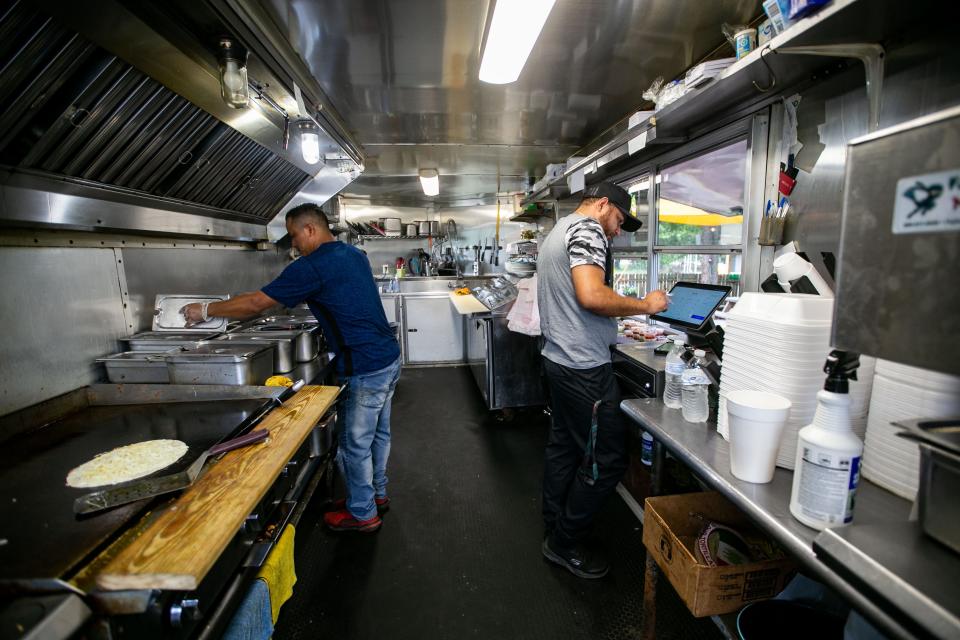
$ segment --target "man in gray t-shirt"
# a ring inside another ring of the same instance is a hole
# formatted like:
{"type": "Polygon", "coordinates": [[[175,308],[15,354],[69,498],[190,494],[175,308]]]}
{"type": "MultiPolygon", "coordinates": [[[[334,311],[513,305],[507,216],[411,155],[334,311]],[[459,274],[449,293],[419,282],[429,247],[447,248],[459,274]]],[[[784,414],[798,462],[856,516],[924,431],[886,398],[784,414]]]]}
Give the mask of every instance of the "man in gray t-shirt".
{"type": "Polygon", "coordinates": [[[652,291],[642,300],[619,295],[610,288],[612,265],[608,241],[622,230],[632,232],[640,228],[640,222],[630,211],[630,197],[626,191],[612,183],[601,183],[588,187],[576,212],[559,220],[540,247],[538,261],[538,301],[541,329],[545,342],[542,353],[550,397],[552,422],[546,450],[543,495],[543,511],[546,535],[541,549],[545,557],[583,578],[602,578],[610,566],[601,554],[582,545],[597,512],[615,488],[627,466],[626,434],[620,415],[618,391],[611,364],[610,348],[616,341],[616,316],[657,313],[667,308],[667,297],[663,291],[652,291]]]}

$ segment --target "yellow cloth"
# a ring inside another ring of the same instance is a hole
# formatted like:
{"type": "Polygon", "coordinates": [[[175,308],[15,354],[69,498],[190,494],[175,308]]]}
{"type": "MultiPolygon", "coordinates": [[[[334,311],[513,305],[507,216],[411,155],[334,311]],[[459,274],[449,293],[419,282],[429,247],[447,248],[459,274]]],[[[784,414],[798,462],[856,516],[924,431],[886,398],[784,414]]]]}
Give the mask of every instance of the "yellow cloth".
{"type": "Polygon", "coordinates": [[[295,527],[291,524],[285,528],[276,545],[267,558],[258,575],[267,583],[269,589],[272,620],[276,624],[282,605],[293,595],[293,587],[297,580],[295,572],[294,550],[295,538],[295,527]]]}

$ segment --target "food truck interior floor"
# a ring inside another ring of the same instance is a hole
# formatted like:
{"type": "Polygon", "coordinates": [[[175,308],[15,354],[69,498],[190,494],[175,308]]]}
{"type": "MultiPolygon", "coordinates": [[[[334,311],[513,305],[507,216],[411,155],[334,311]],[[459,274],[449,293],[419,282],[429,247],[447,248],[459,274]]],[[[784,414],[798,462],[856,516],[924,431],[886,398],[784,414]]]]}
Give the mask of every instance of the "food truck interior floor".
{"type": "MultiPolygon", "coordinates": [[[[542,529],[540,499],[543,451],[548,422],[539,410],[519,412],[512,422],[500,422],[486,411],[468,368],[404,369],[393,402],[392,424],[393,442],[389,468],[391,507],[378,534],[369,535],[334,534],[322,528],[322,501],[315,499],[299,523],[296,535],[296,568],[298,579],[292,599],[281,609],[274,640],[326,638],[378,639],[465,638],[590,638],[617,639],[638,637],[641,623],[644,557],[640,524],[616,494],[602,511],[595,536],[612,557],[612,571],[602,580],[584,581],[545,561],[540,552],[542,529]]],[[[722,637],[709,618],[694,619],[671,588],[658,589],[657,638],[686,639],[722,637]]]]}

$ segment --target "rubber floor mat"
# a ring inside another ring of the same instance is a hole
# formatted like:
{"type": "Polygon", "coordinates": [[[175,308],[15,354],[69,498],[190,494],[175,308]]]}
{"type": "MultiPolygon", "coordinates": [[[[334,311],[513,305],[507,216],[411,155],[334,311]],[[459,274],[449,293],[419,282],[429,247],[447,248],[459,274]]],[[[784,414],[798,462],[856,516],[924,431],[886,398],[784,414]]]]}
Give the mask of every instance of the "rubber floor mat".
{"type": "MultiPolygon", "coordinates": [[[[391,456],[388,470],[391,507],[378,534],[335,534],[322,529],[323,500],[314,499],[297,528],[297,582],[292,599],[283,608],[273,637],[277,640],[331,638],[342,640],[417,640],[439,638],[541,639],[626,639],[638,637],[641,624],[644,554],[640,524],[618,495],[613,495],[598,518],[595,537],[614,560],[609,575],[602,580],[584,581],[545,561],[541,554],[540,488],[548,420],[539,410],[518,411],[511,421],[501,421],[486,410],[468,368],[404,369],[393,403],[391,456]]],[[[694,620],[664,578],[658,591],[657,638],[684,640],[723,638],[710,619],[694,620]]]]}

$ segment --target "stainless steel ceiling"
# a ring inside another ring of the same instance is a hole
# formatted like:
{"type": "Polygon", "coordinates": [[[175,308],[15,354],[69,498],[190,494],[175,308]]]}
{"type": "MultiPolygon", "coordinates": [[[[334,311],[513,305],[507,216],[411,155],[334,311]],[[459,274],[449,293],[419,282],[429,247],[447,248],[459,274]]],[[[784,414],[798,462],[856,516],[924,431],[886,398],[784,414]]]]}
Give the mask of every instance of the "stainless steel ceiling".
{"type": "Polygon", "coordinates": [[[348,187],[346,196],[381,195],[385,187],[400,198],[416,198],[420,188],[415,174],[418,167],[439,167],[441,175],[441,196],[453,199],[495,193],[498,172],[502,191],[514,190],[530,176],[540,177],[546,163],[561,161],[643,104],[642,93],[657,76],[672,78],[723,43],[722,23],[746,23],[760,13],[759,0],[558,0],[518,81],[509,85],[489,85],[478,81],[483,29],[493,3],[486,0],[268,0],[269,11],[366,151],[366,173],[348,187]],[[443,177],[451,172],[472,177],[451,180],[445,195],[443,177]]]}

